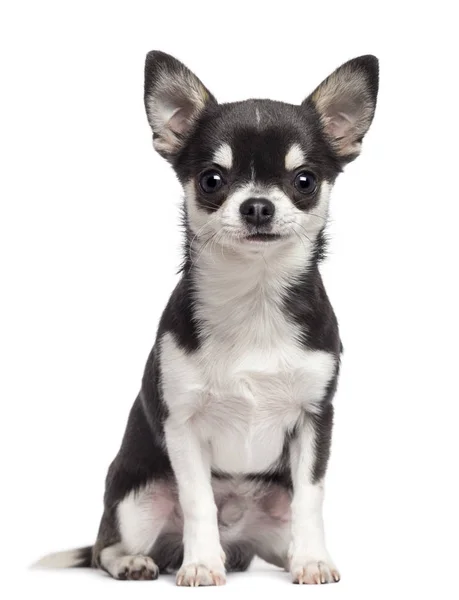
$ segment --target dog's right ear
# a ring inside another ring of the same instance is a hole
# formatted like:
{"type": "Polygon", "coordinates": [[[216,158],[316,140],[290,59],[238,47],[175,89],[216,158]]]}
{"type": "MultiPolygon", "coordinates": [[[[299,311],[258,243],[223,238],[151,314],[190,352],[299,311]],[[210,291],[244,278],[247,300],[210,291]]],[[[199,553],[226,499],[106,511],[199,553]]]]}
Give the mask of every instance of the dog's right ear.
{"type": "Polygon", "coordinates": [[[186,67],[174,57],[159,51],[152,51],[147,54],[145,66],[145,83],[144,98],[147,117],[153,132],[153,141],[155,149],[166,158],[170,158],[182,148],[188,136],[193,129],[198,119],[207,106],[213,103],[216,104],[216,100],[198,78],[186,67]]]}

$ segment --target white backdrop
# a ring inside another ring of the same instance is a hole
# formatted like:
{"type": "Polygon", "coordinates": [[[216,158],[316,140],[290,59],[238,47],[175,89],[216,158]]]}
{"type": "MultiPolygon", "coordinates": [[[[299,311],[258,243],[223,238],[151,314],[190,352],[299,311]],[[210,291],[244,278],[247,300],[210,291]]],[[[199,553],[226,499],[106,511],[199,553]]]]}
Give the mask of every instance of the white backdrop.
{"type": "Polygon", "coordinates": [[[2,2],[0,18],[1,70],[0,116],[1,172],[1,374],[0,417],[2,589],[11,586],[8,598],[24,593],[50,598],[81,598],[82,594],[150,598],[154,593],[218,595],[274,591],[287,598],[298,594],[342,598],[379,598],[431,589],[440,597],[454,597],[457,572],[457,442],[458,239],[457,146],[458,142],[457,33],[451,3],[321,2],[238,3],[77,1],[2,2]],[[336,401],[336,426],[327,486],[326,523],[330,551],[343,575],[340,585],[306,589],[290,584],[288,575],[258,564],[248,573],[229,577],[227,587],[198,592],[178,591],[170,577],[147,583],[115,583],[99,573],[77,571],[56,573],[29,571],[27,565],[46,552],[93,543],[97,532],[106,470],[119,446],[130,406],[136,395],[160,314],[174,285],[180,258],[179,206],[182,193],[171,169],[153,150],[143,106],[143,65],[146,52],[155,48],[172,53],[194,70],[221,102],[261,96],[298,103],[340,63],[369,52],[380,57],[381,83],[376,119],[364,143],[363,154],[340,178],[333,193],[330,255],[322,273],[340,322],[345,349],[341,381],[336,401]]]}

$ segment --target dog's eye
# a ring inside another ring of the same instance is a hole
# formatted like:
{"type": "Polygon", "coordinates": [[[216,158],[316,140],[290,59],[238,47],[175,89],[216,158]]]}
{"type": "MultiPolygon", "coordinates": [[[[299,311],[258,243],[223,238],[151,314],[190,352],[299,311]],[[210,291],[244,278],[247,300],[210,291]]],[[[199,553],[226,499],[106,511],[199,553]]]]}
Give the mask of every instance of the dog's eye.
{"type": "Polygon", "coordinates": [[[200,186],[202,190],[206,193],[213,193],[217,191],[222,187],[223,183],[222,177],[218,171],[214,170],[208,170],[201,175],[200,180],[200,186]]]}
{"type": "Polygon", "coordinates": [[[316,190],[317,186],[317,181],[315,176],[311,173],[307,171],[301,171],[295,176],[294,184],[297,190],[303,194],[311,194],[316,190]]]}

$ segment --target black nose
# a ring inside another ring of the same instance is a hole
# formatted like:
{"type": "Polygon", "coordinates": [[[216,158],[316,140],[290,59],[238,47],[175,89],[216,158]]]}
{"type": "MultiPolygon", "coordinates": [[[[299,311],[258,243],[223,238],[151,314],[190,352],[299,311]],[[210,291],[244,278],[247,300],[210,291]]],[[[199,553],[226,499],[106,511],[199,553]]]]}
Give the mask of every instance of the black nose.
{"type": "Polygon", "coordinates": [[[271,220],[275,212],[275,206],[270,200],[262,198],[249,198],[240,205],[240,212],[246,222],[250,224],[258,226],[266,224],[271,220]]]}

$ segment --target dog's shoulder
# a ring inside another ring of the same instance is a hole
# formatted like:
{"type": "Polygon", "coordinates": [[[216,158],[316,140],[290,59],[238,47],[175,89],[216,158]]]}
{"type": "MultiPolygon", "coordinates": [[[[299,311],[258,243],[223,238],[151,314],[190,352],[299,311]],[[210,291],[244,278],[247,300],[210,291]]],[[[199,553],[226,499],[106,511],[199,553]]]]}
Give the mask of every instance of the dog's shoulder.
{"type": "Polygon", "coordinates": [[[194,308],[195,304],[194,299],[193,283],[189,274],[185,270],[170,297],[165,309],[164,310],[158,327],[157,340],[159,340],[168,332],[172,333],[177,342],[185,351],[189,352],[196,351],[200,345],[197,322],[194,308]]]}
{"type": "Polygon", "coordinates": [[[313,350],[323,350],[337,355],[341,354],[342,349],[337,318],[326,291],[317,263],[309,269],[304,271],[288,288],[284,300],[285,310],[295,322],[300,331],[301,339],[305,346],[313,350]]]}

